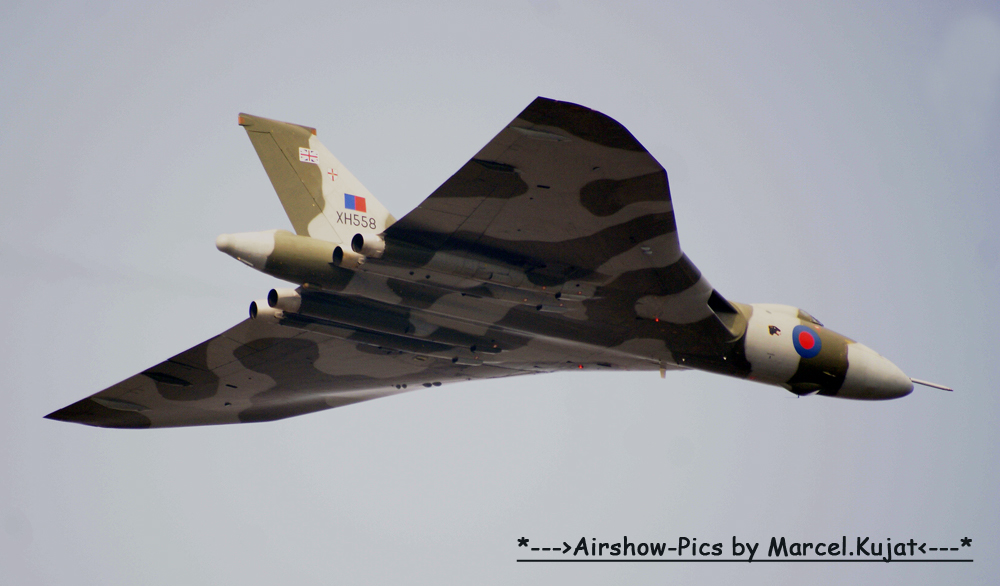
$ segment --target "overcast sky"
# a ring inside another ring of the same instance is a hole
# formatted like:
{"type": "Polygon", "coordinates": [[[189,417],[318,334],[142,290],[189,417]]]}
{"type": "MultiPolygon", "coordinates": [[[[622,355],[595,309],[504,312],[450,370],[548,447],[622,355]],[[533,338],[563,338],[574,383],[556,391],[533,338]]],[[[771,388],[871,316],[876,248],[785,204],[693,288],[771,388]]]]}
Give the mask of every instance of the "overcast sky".
{"type": "Polygon", "coordinates": [[[813,2],[734,8],[732,3],[453,2],[418,5],[379,2],[288,4],[40,2],[0,2],[0,276],[0,584],[465,584],[995,583],[1000,573],[997,312],[1000,291],[1000,10],[995,2],[813,2]],[[323,142],[398,218],[418,204],[539,95],[587,105],[622,122],[669,172],[682,247],[714,287],[734,301],[792,303],[886,356],[911,376],[954,386],[955,394],[919,387],[909,397],[879,404],[794,396],[780,389],[701,373],[578,373],[446,386],[272,423],[144,431],[104,430],[41,418],[202,341],[243,320],[248,304],[279,283],[214,250],[217,234],[291,227],[236,116],[240,111],[316,127],[323,142]],[[970,536],[973,564],[525,564],[521,536],[540,546],[581,539],[721,542],[770,540],[831,541],[858,536],[952,547],[970,536]]]}

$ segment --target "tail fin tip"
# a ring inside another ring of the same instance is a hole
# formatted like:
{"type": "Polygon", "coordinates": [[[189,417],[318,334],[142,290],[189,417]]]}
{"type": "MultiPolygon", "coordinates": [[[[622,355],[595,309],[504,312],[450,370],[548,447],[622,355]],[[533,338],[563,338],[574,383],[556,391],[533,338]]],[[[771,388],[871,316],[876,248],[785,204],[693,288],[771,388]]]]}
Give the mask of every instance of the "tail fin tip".
{"type": "Polygon", "coordinates": [[[262,121],[299,127],[308,131],[313,135],[317,135],[317,131],[315,128],[302,125],[284,122],[251,115],[244,113],[238,113],[238,125],[245,127],[250,127],[254,126],[255,122],[262,121]]]}

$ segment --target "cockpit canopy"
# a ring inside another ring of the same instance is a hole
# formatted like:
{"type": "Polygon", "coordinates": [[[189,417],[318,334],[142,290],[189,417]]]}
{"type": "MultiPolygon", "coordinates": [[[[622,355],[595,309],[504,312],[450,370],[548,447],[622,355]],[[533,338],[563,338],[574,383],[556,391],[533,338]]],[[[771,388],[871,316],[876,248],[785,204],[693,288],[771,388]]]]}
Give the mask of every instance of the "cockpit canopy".
{"type": "Polygon", "coordinates": [[[798,308],[798,317],[803,320],[811,322],[817,325],[822,327],[824,325],[820,321],[810,314],[804,310],[798,308]]]}
{"type": "Polygon", "coordinates": [[[754,306],[764,309],[773,313],[778,313],[795,317],[801,320],[809,322],[821,327],[825,327],[823,323],[804,310],[793,306],[780,304],[754,304],[754,306]]]}

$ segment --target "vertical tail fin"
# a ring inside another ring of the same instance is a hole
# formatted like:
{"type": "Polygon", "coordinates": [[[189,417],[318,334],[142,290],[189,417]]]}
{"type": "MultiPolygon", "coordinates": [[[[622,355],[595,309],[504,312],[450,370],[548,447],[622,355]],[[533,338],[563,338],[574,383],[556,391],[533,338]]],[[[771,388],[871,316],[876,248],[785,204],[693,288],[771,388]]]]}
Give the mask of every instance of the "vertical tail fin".
{"type": "Polygon", "coordinates": [[[240,113],[239,124],[244,127],[297,234],[339,243],[349,242],[356,233],[380,233],[396,220],[385,208],[318,140],[315,129],[240,113]]]}

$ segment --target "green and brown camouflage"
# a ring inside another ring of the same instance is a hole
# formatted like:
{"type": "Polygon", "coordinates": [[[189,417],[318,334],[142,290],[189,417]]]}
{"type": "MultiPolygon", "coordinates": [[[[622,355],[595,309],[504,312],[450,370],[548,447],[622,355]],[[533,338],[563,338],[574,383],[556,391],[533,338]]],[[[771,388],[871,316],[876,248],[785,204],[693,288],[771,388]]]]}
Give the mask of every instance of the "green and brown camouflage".
{"type": "Polygon", "coordinates": [[[251,305],[251,318],[193,348],[47,417],[105,427],[166,427],[274,420],[444,383],[567,370],[649,370],[700,369],[779,386],[799,395],[815,394],[856,399],[889,399],[911,393],[912,381],[887,360],[866,347],[828,329],[803,310],[787,306],[730,302],[714,289],[680,248],[666,171],[624,127],[610,117],[578,105],[539,98],[429,197],[398,222],[322,144],[310,128],[243,114],[239,116],[295,230],[221,235],[216,247],[253,268],[299,286],[294,289],[276,289],[251,305]]]}

